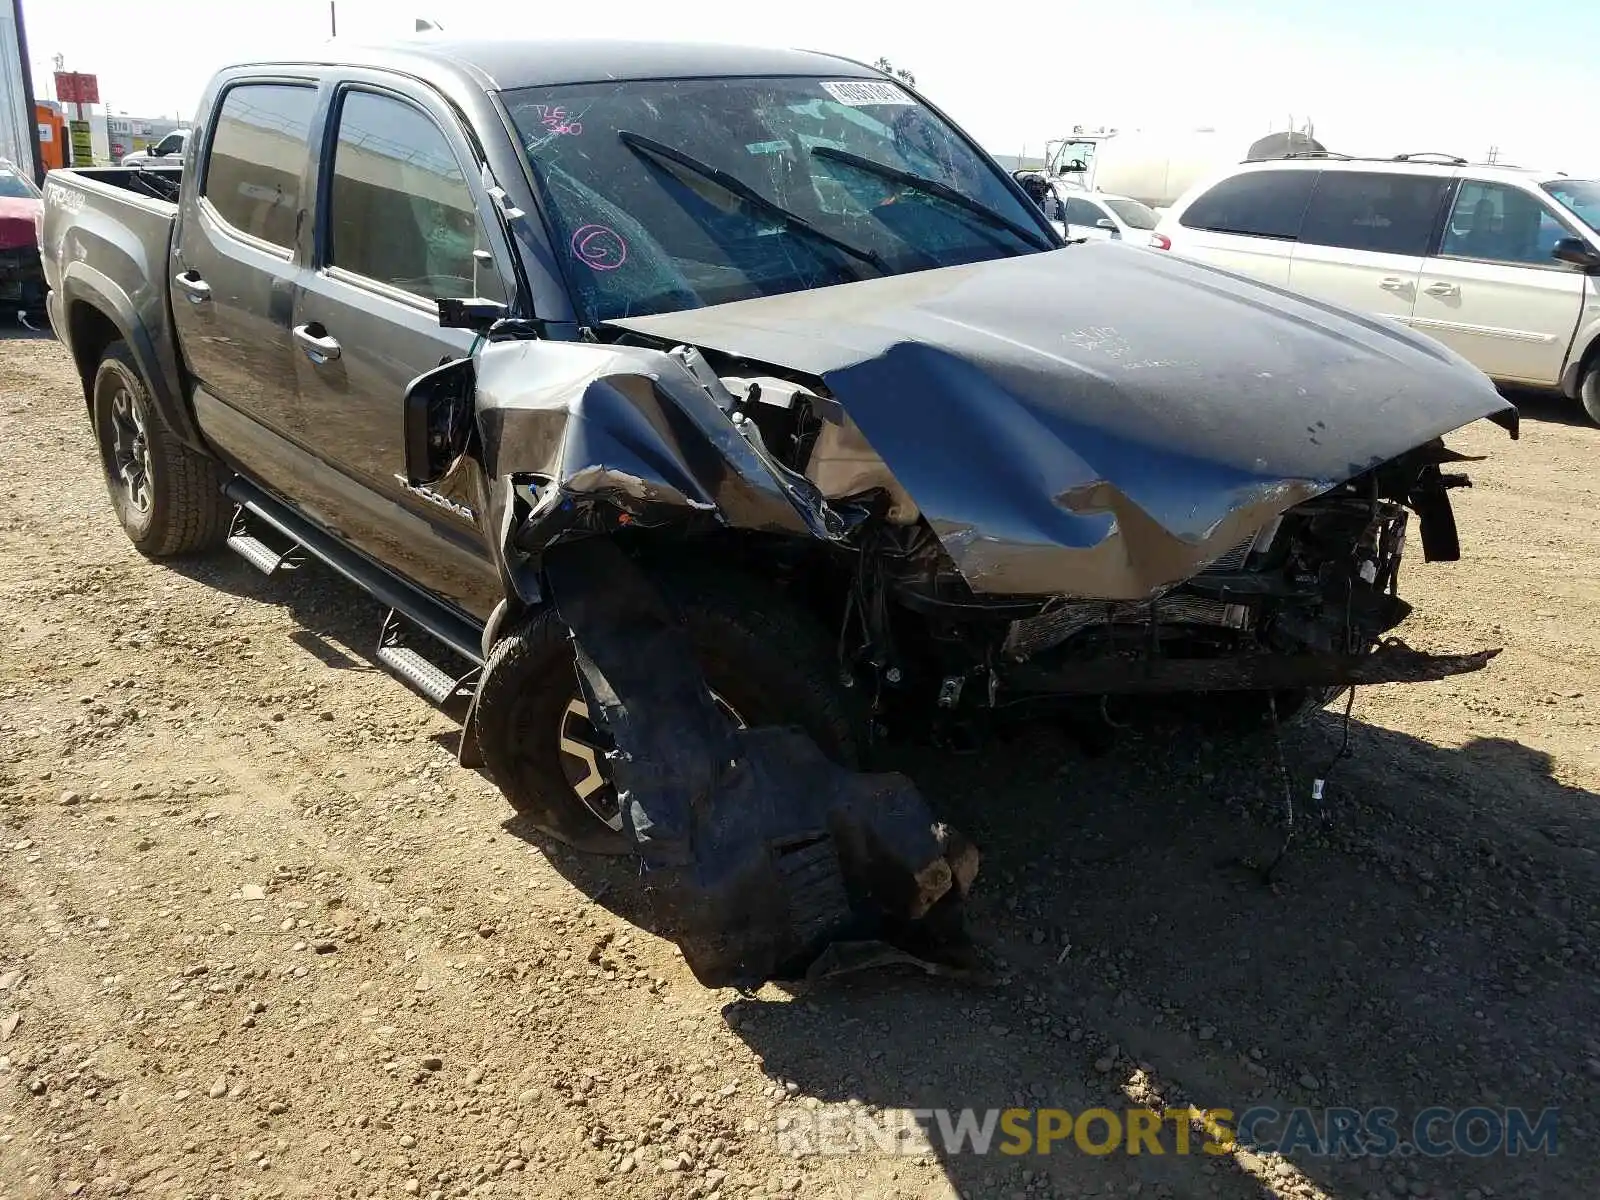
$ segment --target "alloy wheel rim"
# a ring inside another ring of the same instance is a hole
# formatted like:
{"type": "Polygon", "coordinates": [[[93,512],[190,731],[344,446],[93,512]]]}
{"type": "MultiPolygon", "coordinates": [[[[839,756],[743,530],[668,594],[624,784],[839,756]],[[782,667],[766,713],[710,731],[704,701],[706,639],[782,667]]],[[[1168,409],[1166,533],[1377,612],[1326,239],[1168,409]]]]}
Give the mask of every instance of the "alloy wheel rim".
{"type": "MultiPolygon", "coordinates": [[[[593,720],[583,696],[579,693],[572,697],[558,720],[557,746],[561,769],[574,794],[595,818],[614,831],[621,832],[623,828],[619,799],[609,771],[607,755],[615,746],[609,734],[593,720]]],[[[740,729],[746,728],[745,719],[721,696],[713,689],[711,695],[718,708],[740,729]]]]}
{"type": "Polygon", "coordinates": [[[152,504],[149,442],[143,406],[127,387],[120,385],[111,400],[112,463],[115,480],[131,505],[138,513],[148,513],[152,504]]]}

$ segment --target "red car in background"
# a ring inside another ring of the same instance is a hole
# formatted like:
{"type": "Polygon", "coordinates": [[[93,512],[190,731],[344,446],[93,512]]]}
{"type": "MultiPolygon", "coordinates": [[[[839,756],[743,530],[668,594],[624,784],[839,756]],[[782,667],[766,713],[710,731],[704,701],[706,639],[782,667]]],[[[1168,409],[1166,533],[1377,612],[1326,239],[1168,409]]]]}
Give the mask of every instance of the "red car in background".
{"type": "Polygon", "coordinates": [[[45,287],[39,247],[39,233],[43,210],[42,193],[36,185],[10,162],[0,159],[0,317],[15,315],[38,324],[44,320],[45,287]]]}

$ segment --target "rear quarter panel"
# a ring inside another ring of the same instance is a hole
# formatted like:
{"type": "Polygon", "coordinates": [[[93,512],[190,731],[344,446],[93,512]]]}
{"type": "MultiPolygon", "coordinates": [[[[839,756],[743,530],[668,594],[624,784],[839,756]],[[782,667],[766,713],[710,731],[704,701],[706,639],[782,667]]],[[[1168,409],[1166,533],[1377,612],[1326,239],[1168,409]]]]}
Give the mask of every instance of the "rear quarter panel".
{"type": "Polygon", "coordinates": [[[1289,285],[1292,259],[1296,244],[1292,241],[1241,235],[1186,228],[1174,222],[1171,227],[1161,229],[1172,239],[1169,253],[1209,264],[1243,276],[1283,287],[1289,285]]]}
{"type": "Polygon", "coordinates": [[[1219,183],[1237,173],[1236,168],[1213,172],[1198,180],[1169,208],[1162,212],[1155,232],[1170,238],[1171,246],[1167,253],[1205,263],[1244,276],[1281,287],[1288,287],[1295,241],[1218,232],[1185,226],[1181,219],[1196,200],[1219,183]]]}
{"type": "Polygon", "coordinates": [[[92,373],[100,348],[85,343],[74,331],[84,329],[81,306],[91,307],[114,325],[120,337],[129,344],[155,400],[180,438],[200,445],[182,390],[178,352],[173,336],[166,276],[176,205],[129,191],[86,172],[60,169],[46,175],[41,244],[52,328],[73,354],[82,372],[92,373]]]}

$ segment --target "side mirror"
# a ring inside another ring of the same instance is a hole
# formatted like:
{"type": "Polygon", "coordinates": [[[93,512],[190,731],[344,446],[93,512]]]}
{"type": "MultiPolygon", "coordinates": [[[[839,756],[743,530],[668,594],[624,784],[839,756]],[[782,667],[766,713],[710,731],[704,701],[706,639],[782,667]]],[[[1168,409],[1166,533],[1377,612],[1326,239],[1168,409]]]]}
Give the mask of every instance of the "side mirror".
{"type": "Polygon", "coordinates": [[[1096,227],[1104,229],[1117,231],[1118,227],[1114,221],[1109,218],[1103,217],[1096,221],[1096,227]]]}
{"type": "Polygon", "coordinates": [[[1555,244],[1551,255],[1557,260],[1581,267],[1588,271],[1600,271],[1600,252],[1584,240],[1574,237],[1564,237],[1555,244]]]}
{"type": "Polygon", "coordinates": [[[403,408],[403,439],[405,450],[407,482],[414,486],[430,484],[444,477],[455,462],[469,447],[474,428],[476,369],[471,357],[451,361],[415,378],[406,389],[403,408]]]}

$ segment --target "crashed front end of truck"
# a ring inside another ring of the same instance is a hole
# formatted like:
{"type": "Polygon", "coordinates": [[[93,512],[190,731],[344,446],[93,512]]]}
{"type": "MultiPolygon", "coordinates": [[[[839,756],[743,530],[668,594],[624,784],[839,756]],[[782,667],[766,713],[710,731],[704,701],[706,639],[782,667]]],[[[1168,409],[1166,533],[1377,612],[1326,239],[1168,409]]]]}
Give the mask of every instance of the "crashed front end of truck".
{"type": "Polygon", "coordinates": [[[841,674],[879,717],[921,712],[932,725],[1027,702],[1133,693],[1270,695],[1276,713],[1356,684],[1430,681],[1483,667],[1495,651],[1427,655],[1389,637],[1410,611],[1397,586],[1410,526],[1430,562],[1459,557],[1449,490],[1466,482],[1442,436],[1484,416],[1516,432],[1515,412],[1476,371],[1424,339],[1211,271],[1082,246],[1065,274],[1054,252],[611,323],[597,342],[531,343],[508,322],[475,359],[419,379],[407,403],[413,483],[437,483],[465,455],[482,463],[509,593],[528,606],[552,601],[572,633],[584,697],[615,737],[610,766],[630,836],[647,866],[658,869],[689,965],[713,985],[794,973],[831,942],[880,939],[948,958],[977,855],[899,776],[857,774],[828,762],[798,730],[738,729],[716,708],[650,568],[663,548],[712,547],[748,567],[792,578],[839,636],[841,674]]]}

